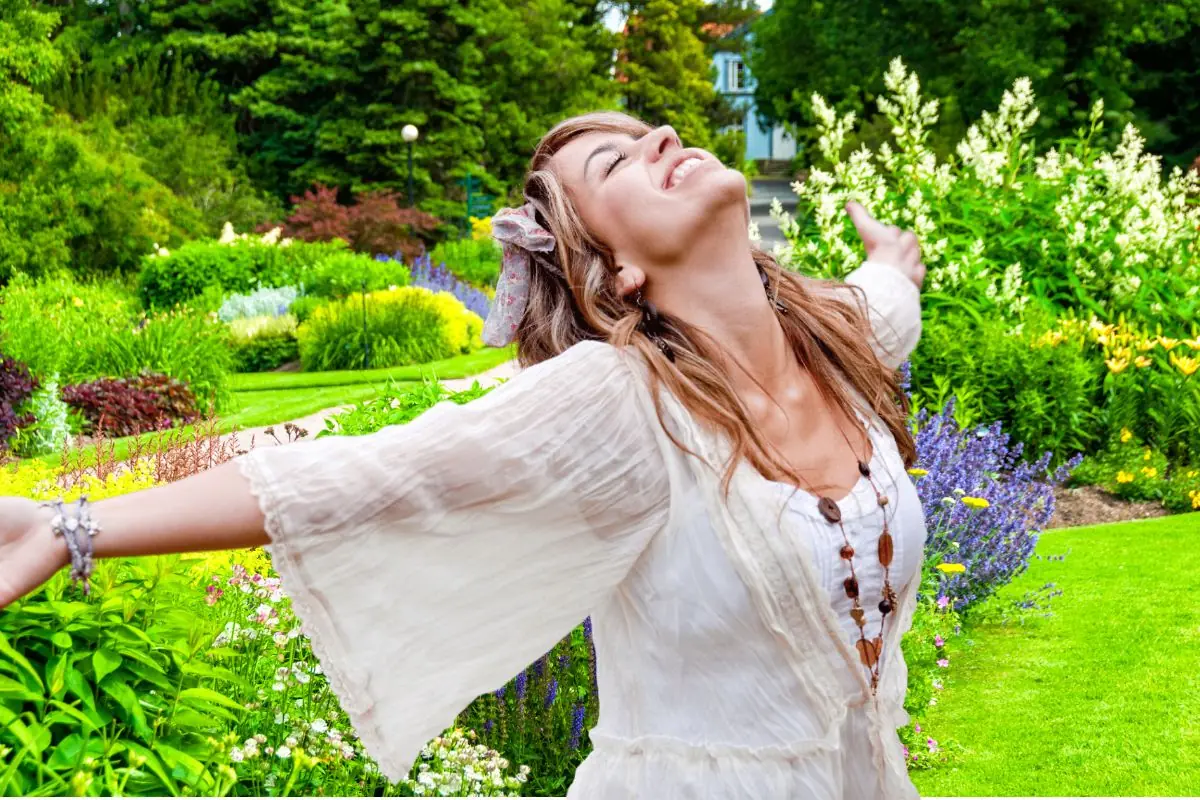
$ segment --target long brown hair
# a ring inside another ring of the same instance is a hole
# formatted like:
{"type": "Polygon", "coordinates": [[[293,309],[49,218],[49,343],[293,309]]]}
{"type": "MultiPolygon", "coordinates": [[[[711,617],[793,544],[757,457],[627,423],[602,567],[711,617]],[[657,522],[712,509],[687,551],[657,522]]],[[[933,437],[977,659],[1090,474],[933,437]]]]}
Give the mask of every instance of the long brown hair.
{"type": "MultiPolygon", "coordinates": [[[[611,251],[588,231],[560,180],[549,164],[551,157],[573,139],[591,132],[619,133],[638,138],[652,131],[649,125],[621,112],[599,112],[573,117],[555,126],[541,139],[532,158],[524,189],[525,199],[535,207],[539,222],[557,238],[556,253],[536,257],[531,272],[528,310],[517,330],[518,358],[523,367],[552,358],[582,340],[602,340],[619,347],[634,346],[647,363],[660,422],[664,419],[659,390],[665,385],[698,421],[725,435],[732,447],[732,459],[725,467],[722,485],[726,492],[736,466],[744,457],[766,478],[804,482],[758,430],[724,370],[717,366],[726,352],[711,336],[678,318],[660,312],[665,337],[676,355],[673,363],[637,328],[642,312],[617,292],[614,276],[618,266],[611,251]]],[[[859,391],[892,432],[906,467],[916,463],[915,443],[906,423],[909,405],[896,374],[880,362],[870,347],[871,328],[867,318],[865,295],[860,288],[835,281],[817,280],[782,269],[772,256],[756,247],[751,251],[756,264],[768,275],[769,291],[787,310],[778,318],[800,365],[810,373],[820,394],[854,420],[853,406],[841,378],[859,391]],[[827,302],[831,292],[853,293],[855,303],[827,302]]]]}

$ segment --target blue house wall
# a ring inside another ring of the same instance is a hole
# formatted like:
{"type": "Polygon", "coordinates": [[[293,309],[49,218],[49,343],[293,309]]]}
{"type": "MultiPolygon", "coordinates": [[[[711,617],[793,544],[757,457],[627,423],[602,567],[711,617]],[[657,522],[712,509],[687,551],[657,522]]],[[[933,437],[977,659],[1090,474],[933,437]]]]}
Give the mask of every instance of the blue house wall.
{"type": "Polygon", "coordinates": [[[796,152],[795,142],[781,126],[762,127],[755,112],[756,107],[753,95],[754,81],[739,52],[717,52],[714,57],[716,90],[730,99],[734,107],[743,109],[742,127],[746,135],[746,158],[752,160],[787,160],[793,158],[796,152]],[[736,75],[740,65],[740,76],[736,75]]]}

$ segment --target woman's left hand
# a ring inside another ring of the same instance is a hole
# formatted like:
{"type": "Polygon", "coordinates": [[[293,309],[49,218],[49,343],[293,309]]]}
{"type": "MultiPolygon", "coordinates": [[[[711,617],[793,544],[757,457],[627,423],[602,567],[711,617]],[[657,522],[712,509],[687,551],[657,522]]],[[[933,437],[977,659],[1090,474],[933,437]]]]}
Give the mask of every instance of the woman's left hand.
{"type": "Polygon", "coordinates": [[[902,230],[896,226],[882,223],[872,217],[861,204],[852,201],[847,204],[846,210],[866,248],[867,259],[892,265],[912,280],[919,289],[922,285],[926,274],[926,268],[922,262],[919,244],[916,236],[912,231],[902,230]]]}

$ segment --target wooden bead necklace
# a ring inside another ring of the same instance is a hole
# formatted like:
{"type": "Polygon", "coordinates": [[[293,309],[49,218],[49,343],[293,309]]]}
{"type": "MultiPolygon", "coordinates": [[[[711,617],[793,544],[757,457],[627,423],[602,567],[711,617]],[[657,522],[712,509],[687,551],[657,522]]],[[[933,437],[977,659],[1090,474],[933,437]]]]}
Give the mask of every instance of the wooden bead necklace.
{"type": "MultiPolygon", "coordinates": [[[[859,640],[855,643],[862,663],[871,671],[871,685],[872,695],[876,694],[879,678],[879,666],[882,659],[883,631],[886,618],[897,606],[897,597],[890,583],[890,565],[892,561],[894,543],[890,533],[887,512],[883,511],[883,526],[877,545],[877,554],[884,571],[884,582],[881,600],[878,606],[881,616],[879,635],[870,640],[865,637],[866,616],[859,600],[859,586],[853,563],[854,550],[844,529],[841,511],[837,503],[826,495],[820,495],[817,508],[827,521],[838,526],[843,536],[844,544],[839,550],[840,557],[846,561],[850,569],[850,576],[843,581],[844,590],[854,603],[850,615],[859,629],[859,640]]],[[[869,465],[859,457],[840,426],[839,430],[856,458],[859,473],[870,481],[880,508],[885,509],[889,502],[887,495],[881,492],[875,482],[869,465]]]]}

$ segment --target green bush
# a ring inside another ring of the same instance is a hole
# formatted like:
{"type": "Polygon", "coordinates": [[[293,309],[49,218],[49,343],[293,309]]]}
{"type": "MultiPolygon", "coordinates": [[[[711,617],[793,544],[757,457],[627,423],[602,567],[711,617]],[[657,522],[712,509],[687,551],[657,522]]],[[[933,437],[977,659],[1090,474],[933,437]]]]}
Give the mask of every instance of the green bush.
{"type": "Polygon", "coordinates": [[[314,310],[330,303],[329,298],[314,296],[302,296],[293,301],[288,311],[296,318],[299,324],[302,324],[308,320],[314,310]]]}
{"type": "Polygon", "coordinates": [[[312,243],[285,240],[275,243],[276,237],[268,233],[265,237],[241,238],[224,243],[211,240],[193,241],[175,250],[146,256],[139,278],[139,296],[146,308],[161,309],[188,301],[218,286],[222,292],[245,293],[260,287],[298,285],[324,259],[347,252],[342,242],[312,243]]]}
{"type": "Polygon", "coordinates": [[[298,331],[300,357],[305,371],[311,371],[399,366],[427,362],[469,352],[481,346],[482,320],[463,306],[461,302],[448,293],[435,293],[419,287],[406,287],[347,298],[315,309],[298,331]]]}
{"type": "Polygon", "coordinates": [[[115,284],[89,284],[62,276],[38,282],[23,276],[0,291],[0,337],[7,352],[27,363],[36,376],[58,373],[63,384],[81,383],[103,377],[114,378],[131,377],[147,369],[187,382],[203,402],[215,400],[220,407],[231,397],[227,384],[232,359],[225,341],[225,329],[212,315],[182,307],[169,312],[141,314],[133,297],[115,284]]]}
{"type": "Polygon", "coordinates": [[[236,320],[230,324],[230,346],[233,353],[234,368],[238,372],[262,372],[274,370],[285,364],[299,360],[299,352],[296,334],[297,318],[289,314],[278,317],[264,316],[236,320]]]}
{"type": "Polygon", "coordinates": [[[491,238],[453,240],[438,244],[430,253],[430,260],[432,265],[444,264],[453,275],[479,288],[486,289],[494,287],[499,276],[502,250],[491,238]]]}
{"type": "Polygon", "coordinates": [[[381,261],[363,254],[340,252],[326,258],[313,267],[307,274],[303,282],[303,290],[306,295],[328,298],[341,299],[357,292],[371,292],[396,287],[408,286],[410,279],[409,271],[402,262],[391,260],[381,261]]]}
{"type": "Polygon", "coordinates": [[[1104,365],[1098,354],[1091,353],[1083,341],[1064,342],[1055,347],[1035,347],[1037,340],[1054,322],[1045,312],[1030,310],[1019,334],[1012,323],[993,316],[981,318],[962,313],[942,313],[924,322],[921,341],[911,357],[914,403],[939,410],[951,394],[957,395],[956,417],[961,426],[1001,421],[1006,431],[1025,446],[1025,454],[1031,459],[1048,450],[1054,453],[1057,465],[1076,452],[1093,452],[1104,443],[1103,432],[1096,423],[1104,365]]]}

